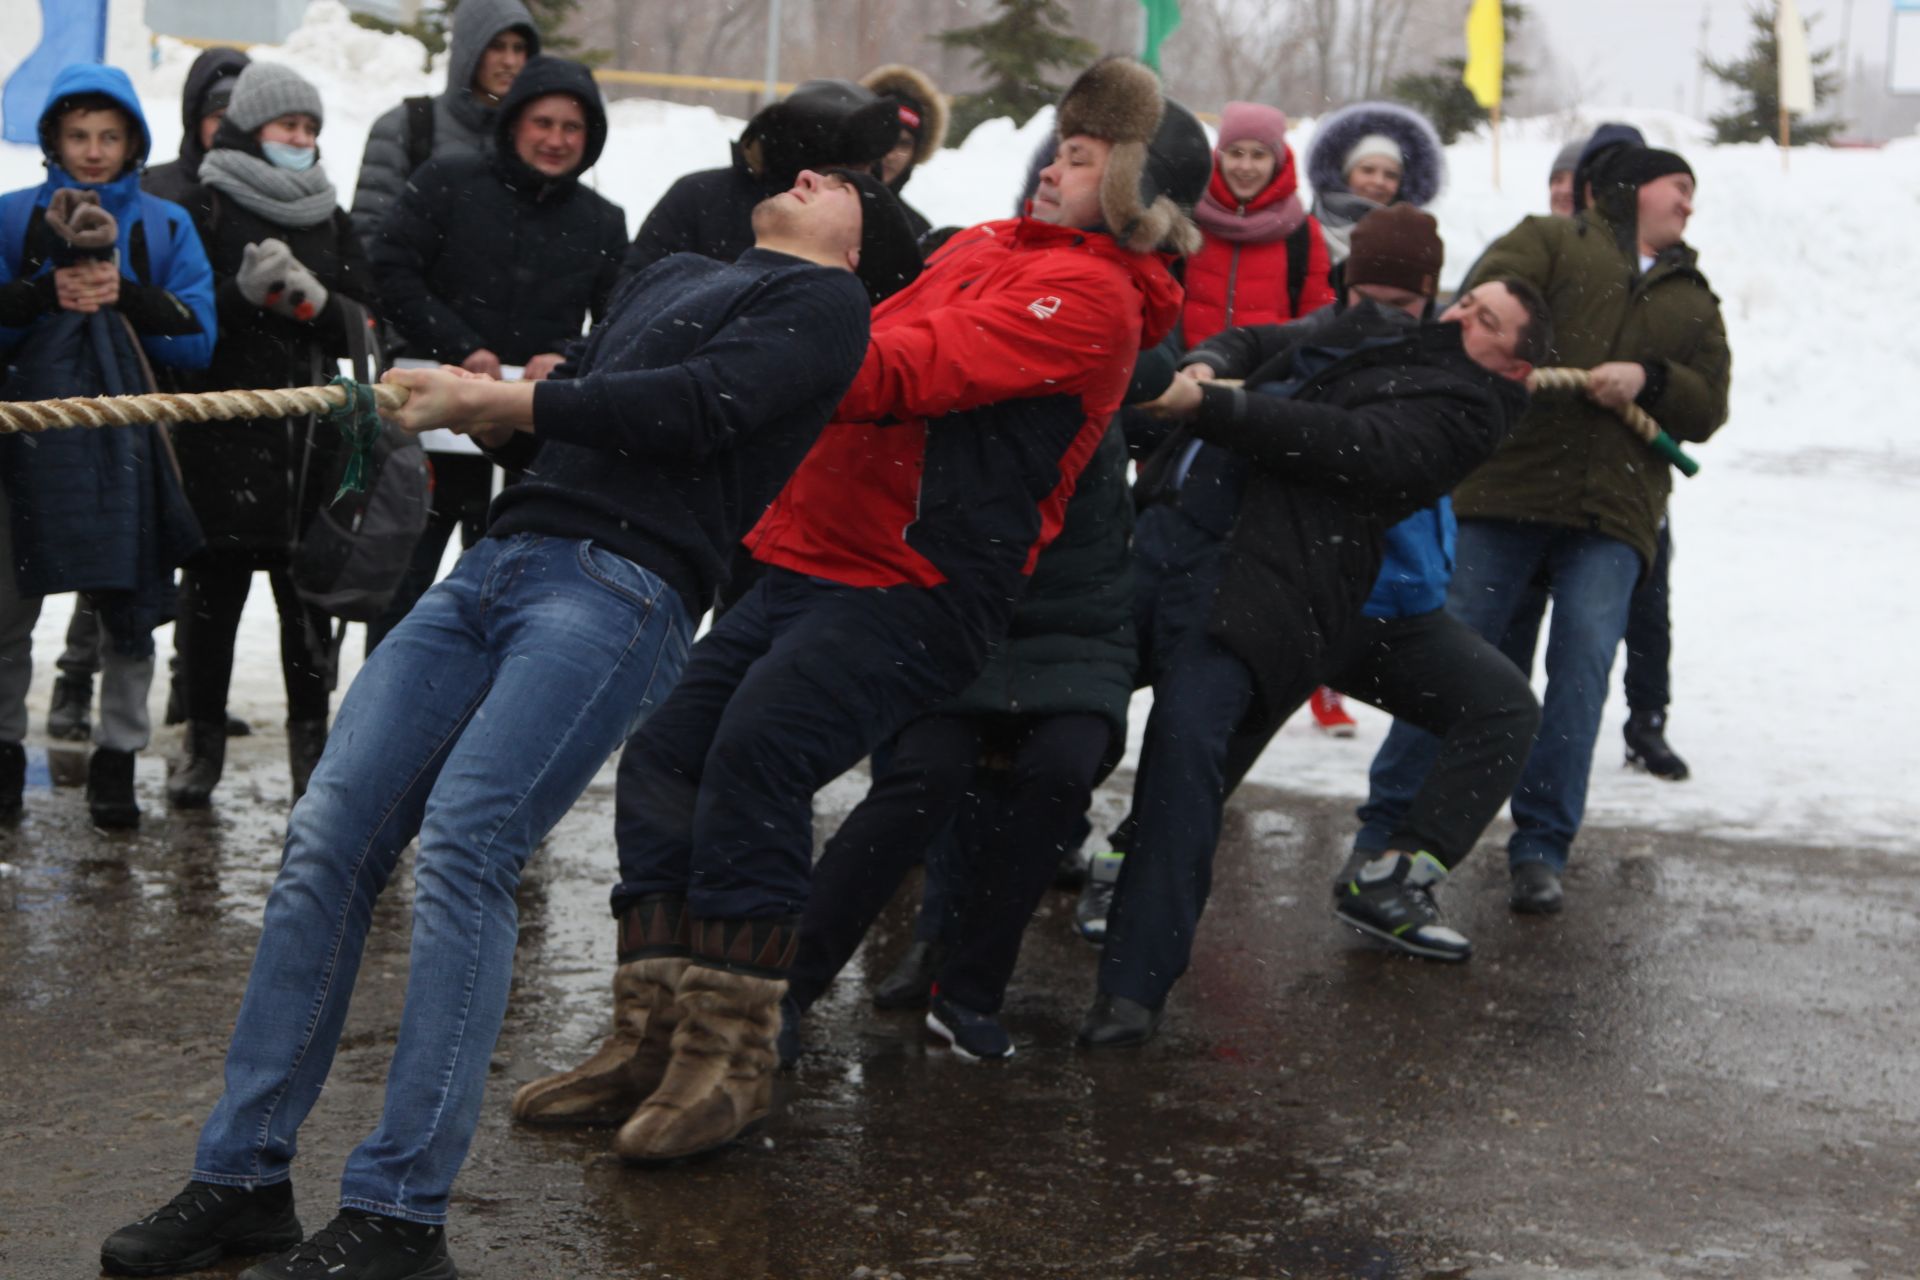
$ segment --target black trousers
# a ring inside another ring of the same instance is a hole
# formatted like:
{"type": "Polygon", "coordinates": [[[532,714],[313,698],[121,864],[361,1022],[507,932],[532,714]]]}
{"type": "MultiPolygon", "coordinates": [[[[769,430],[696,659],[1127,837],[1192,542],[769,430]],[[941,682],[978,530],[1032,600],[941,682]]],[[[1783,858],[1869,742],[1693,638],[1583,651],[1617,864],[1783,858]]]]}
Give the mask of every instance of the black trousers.
{"type": "Polygon", "coordinates": [[[1077,835],[1114,730],[1106,717],[1091,713],[1050,716],[926,716],[899,732],[867,795],[828,842],[813,872],[813,892],[802,920],[798,953],[789,977],[790,991],[804,1009],[830,986],[909,872],[983,788],[995,792],[993,805],[967,825],[972,838],[945,846],[961,863],[941,868],[958,900],[953,903],[952,947],[936,978],[940,991],[966,1008],[990,1014],[1000,1009],[1028,921],[1051,883],[1061,852],[1077,835]]]}
{"type": "Polygon", "coordinates": [[[329,698],[326,644],[332,622],[327,614],[300,601],[288,571],[286,557],[243,552],[208,551],[182,573],[180,613],[192,625],[176,631],[187,716],[194,722],[225,724],[237,632],[255,572],[266,572],[279,614],[281,663],[290,722],[326,720],[329,698]]]}

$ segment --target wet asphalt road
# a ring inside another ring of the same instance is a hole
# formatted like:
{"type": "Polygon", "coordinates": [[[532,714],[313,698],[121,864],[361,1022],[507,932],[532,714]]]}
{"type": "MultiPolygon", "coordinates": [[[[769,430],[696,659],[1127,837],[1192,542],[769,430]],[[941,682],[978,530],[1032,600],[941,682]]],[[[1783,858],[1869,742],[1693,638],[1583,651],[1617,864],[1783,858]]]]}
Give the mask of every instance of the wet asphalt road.
{"type": "MultiPolygon", "coordinates": [[[[715,1161],[660,1173],[628,1171],[606,1155],[606,1134],[527,1132],[509,1126],[505,1105],[514,1085],[579,1057],[602,1030],[613,941],[603,906],[613,794],[605,775],[536,858],[523,889],[518,981],[481,1130],[456,1192],[450,1246],[467,1277],[1534,1277],[1913,1277],[1920,1274],[1920,1011],[1913,984],[1920,858],[1717,842],[1679,832],[1595,831],[1582,841],[1563,918],[1509,917],[1498,845],[1487,843],[1444,893],[1451,919],[1477,943],[1472,963],[1446,968],[1384,955],[1327,919],[1324,894],[1347,834],[1345,806],[1255,790],[1234,805],[1193,972],[1176,992],[1160,1038],[1145,1050],[1088,1056],[1070,1042],[1091,990],[1092,950],[1069,935],[1070,895],[1054,895],[1034,924],[1006,1016],[1020,1049],[1012,1063],[973,1066],[928,1043],[916,1015],[873,1013],[860,960],[808,1023],[808,1053],[764,1139],[715,1161]]],[[[271,732],[241,744],[213,812],[167,815],[158,760],[142,760],[147,825],[135,836],[94,833],[77,791],[34,790],[21,826],[0,844],[0,1071],[0,1280],[94,1276],[100,1239],[177,1191],[208,1108],[277,854],[286,793],[271,732]]],[[[305,1128],[295,1187],[309,1229],[329,1218],[341,1160],[376,1116],[406,969],[407,887],[402,876],[379,910],[358,995],[328,1091],[305,1128]]],[[[899,904],[863,955],[881,973],[905,943],[899,904]]],[[[858,789],[843,779],[819,805],[828,828],[858,789]]]]}

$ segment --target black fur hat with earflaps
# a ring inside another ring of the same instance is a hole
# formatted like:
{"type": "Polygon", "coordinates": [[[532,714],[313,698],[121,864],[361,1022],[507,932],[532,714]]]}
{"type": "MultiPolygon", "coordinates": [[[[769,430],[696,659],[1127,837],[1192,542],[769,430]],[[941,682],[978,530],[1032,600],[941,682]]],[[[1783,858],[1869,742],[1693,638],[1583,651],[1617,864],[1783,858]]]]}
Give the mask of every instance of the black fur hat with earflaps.
{"type": "Polygon", "coordinates": [[[1058,105],[1056,131],[1061,140],[1080,134],[1108,140],[1113,145],[1100,193],[1106,225],[1122,246],[1137,253],[1162,249],[1189,255],[1201,248],[1201,234],[1187,214],[1206,189],[1212,170],[1212,150],[1203,128],[1189,110],[1162,96],[1159,79],[1151,69],[1131,58],[1115,54],[1098,60],[1078,77],[1058,105]]]}

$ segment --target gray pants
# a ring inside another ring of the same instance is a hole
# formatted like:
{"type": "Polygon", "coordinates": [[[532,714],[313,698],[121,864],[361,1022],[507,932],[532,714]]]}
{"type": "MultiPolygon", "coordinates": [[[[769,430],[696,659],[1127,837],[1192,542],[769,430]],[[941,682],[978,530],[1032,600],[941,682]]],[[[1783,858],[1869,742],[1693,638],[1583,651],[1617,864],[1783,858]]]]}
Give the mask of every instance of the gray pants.
{"type": "MultiPolygon", "coordinates": [[[[0,743],[21,743],[28,729],[27,697],[32,677],[32,635],[44,597],[19,595],[13,578],[10,509],[0,490],[0,743]]],[[[155,666],[152,656],[136,659],[116,652],[111,644],[96,644],[102,671],[99,707],[93,738],[96,747],[138,752],[148,744],[151,729],[147,701],[155,666]]]]}

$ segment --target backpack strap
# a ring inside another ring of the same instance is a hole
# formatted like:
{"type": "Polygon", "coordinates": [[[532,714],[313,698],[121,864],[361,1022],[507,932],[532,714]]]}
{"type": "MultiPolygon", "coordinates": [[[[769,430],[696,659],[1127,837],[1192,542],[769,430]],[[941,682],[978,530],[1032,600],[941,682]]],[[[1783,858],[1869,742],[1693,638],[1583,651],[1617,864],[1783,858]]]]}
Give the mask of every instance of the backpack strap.
{"type": "Polygon", "coordinates": [[[404,100],[406,119],[406,149],[409,174],[421,167],[432,156],[435,130],[434,99],[429,96],[414,96],[404,100]]]}
{"type": "Polygon", "coordinates": [[[1304,218],[1301,223],[1287,238],[1287,288],[1290,318],[1298,318],[1311,254],[1311,222],[1304,218]]]}

